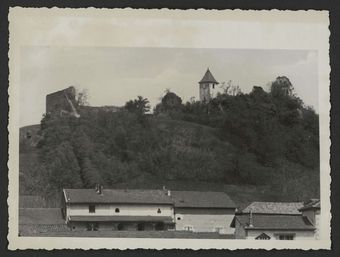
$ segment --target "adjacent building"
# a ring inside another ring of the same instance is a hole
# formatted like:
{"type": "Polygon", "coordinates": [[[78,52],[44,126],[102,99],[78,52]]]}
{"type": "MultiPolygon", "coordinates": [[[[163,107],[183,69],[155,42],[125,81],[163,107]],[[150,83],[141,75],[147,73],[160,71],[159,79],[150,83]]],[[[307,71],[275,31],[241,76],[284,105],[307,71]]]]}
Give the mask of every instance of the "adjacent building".
{"type": "Polygon", "coordinates": [[[222,192],[209,192],[187,191],[172,191],[172,198],[174,203],[175,217],[176,230],[185,230],[197,232],[216,232],[220,234],[233,234],[235,229],[230,226],[234,216],[236,207],[234,202],[230,199],[228,195],[222,192]]]}
{"type": "Polygon", "coordinates": [[[235,239],[276,240],[284,240],[307,239],[314,239],[316,228],[307,215],[302,215],[300,210],[304,208],[304,202],[253,202],[242,211],[236,214],[232,224],[235,229],[235,239]]]}
{"type": "Polygon", "coordinates": [[[314,238],[319,239],[320,219],[320,200],[318,199],[312,199],[305,203],[303,207],[298,210],[302,213],[303,218],[304,217],[307,218],[310,222],[315,228],[314,238]]]}

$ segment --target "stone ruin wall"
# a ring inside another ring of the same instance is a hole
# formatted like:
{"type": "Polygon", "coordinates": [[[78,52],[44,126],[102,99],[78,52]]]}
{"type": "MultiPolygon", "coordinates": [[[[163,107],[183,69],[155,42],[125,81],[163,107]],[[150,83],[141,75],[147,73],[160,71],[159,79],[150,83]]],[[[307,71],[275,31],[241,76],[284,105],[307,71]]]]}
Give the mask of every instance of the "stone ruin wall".
{"type": "Polygon", "coordinates": [[[69,101],[71,101],[74,106],[76,106],[75,93],[75,88],[73,87],[69,87],[69,88],[49,94],[46,97],[46,113],[53,114],[59,113],[57,114],[59,114],[64,111],[67,112],[72,113],[73,111],[72,106],[71,106],[69,101]]]}
{"type": "Polygon", "coordinates": [[[46,113],[54,115],[59,115],[61,116],[66,114],[71,115],[76,117],[80,117],[80,115],[87,115],[93,113],[97,115],[99,111],[110,112],[115,112],[120,111],[123,107],[111,106],[101,106],[97,107],[89,106],[78,106],[76,99],[76,91],[74,87],[69,87],[69,88],[46,95],[46,113]]]}

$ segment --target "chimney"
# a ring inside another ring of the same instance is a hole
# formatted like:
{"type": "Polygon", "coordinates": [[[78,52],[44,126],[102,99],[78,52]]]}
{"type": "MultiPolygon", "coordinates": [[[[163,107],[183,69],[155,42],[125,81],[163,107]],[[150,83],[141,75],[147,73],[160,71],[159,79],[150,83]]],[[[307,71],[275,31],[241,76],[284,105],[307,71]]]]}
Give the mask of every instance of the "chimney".
{"type": "Polygon", "coordinates": [[[164,184],[163,186],[163,191],[167,190],[166,189],[166,186],[164,184]]]}
{"type": "Polygon", "coordinates": [[[103,195],[103,187],[104,186],[100,185],[99,186],[98,194],[103,195]]]}
{"type": "Polygon", "coordinates": [[[253,215],[252,210],[250,210],[249,217],[249,227],[251,227],[252,229],[253,225],[253,215]]]}
{"type": "Polygon", "coordinates": [[[99,188],[99,184],[97,182],[95,185],[95,190],[98,194],[99,188]]]}
{"type": "Polygon", "coordinates": [[[167,196],[171,196],[171,191],[169,190],[167,190],[167,196]]]}

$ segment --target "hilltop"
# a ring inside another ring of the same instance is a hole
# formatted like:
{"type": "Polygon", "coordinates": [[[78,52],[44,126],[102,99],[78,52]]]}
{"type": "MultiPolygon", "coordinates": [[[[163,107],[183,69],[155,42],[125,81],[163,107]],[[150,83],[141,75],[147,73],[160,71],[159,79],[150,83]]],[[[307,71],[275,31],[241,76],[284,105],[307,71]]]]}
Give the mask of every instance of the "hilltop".
{"type": "Polygon", "coordinates": [[[251,201],[297,201],[319,197],[319,161],[318,116],[311,108],[305,107],[300,99],[292,93],[286,79],[273,83],[271,92],[266,92],[256,86],[251,93],[230,95],[226,92],[207,102],[189,102],[182,104],[181,98],[172,92],[167,92],[152,114],[146,114],[149,109],[147,99],[139,97],[126,103],[125,107],[112,111],[100,108],[95,111],[80,112],[81,116],[67,115],[45,115],[39,127],[32,127],[34,132],[30,137],[21,136],[20,149],[20,194],[37,195],[53,199],[56,204],[62,188],[92,188],[97,182],[108,188],[160,188],[164,185],[171,189],[180,190],[225,191],[240,207],[251,201]]]}

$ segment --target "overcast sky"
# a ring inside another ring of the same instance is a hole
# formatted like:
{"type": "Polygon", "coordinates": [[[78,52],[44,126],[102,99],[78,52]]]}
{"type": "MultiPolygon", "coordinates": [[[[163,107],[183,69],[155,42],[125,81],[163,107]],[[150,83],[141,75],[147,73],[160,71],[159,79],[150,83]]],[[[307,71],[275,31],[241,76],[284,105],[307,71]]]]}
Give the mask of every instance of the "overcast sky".
{"type": "Polygon", "coordinates": [[[20,110],[20,126],[24,126],[39,123],[45,110],[45,95],[60,90],[72,85],[79,89],[87,89],[90,105],[96,106],[105,105],[112,105],[121,106],[127,101],[141,95],[149,99],[153,108],[165,91],[169,89],[177,94],[185,101],[189,100],[193,95],[198,100],[198,82],[203,76],[208,66],[216,80],[220,82],[232,80],[234,85],[239,85],[244,94],[250,91],[254,85],[261,86],[268,90],[268,83],[274,80],[278,76],[287,76],[291,81],[297,94],[306,104],[311,106],[318,112],[318,98],[317,55],[316,51],[298,50],[246,50],[224,49],[162,48],[129,48],[107,47],[22,47],[21,51],[20,110]]]}

